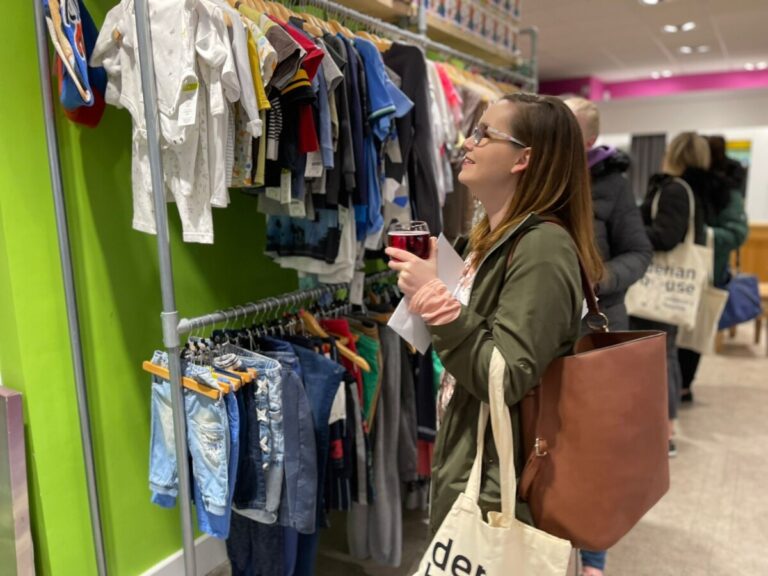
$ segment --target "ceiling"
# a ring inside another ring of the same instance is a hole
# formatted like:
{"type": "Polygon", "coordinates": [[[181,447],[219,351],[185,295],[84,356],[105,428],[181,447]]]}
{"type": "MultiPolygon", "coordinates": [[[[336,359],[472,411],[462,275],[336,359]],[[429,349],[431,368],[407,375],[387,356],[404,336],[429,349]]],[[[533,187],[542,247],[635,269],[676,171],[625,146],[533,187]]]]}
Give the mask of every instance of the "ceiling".
{"type": "Polygon", "coordinates": [[[746,62],[768,61],[768,0],[664,0],[654,7],[641,4],[639,0],[522,0],[523,26],[534,25],[539,28],[539,76],[544,80],[592,76],[611,81],[629,79],[649,78],[653,72],[671,71],[673,75],[743,70],[746,62]],[[697,23],[695,30],[670,34],[661,30],[666,23],[678,25],[689,21],[697,23]],[[682,46],[709,46],[709,52],[684,55],[678,49],[682,46]]]}

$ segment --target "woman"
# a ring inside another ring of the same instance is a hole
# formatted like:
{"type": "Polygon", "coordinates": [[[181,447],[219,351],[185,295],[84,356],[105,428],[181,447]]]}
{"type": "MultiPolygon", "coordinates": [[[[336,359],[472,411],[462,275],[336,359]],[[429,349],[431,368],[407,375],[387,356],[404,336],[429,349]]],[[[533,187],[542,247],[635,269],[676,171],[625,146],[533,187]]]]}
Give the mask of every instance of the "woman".
{"type": "MultiPolygon", "coordinates": [[[[516,470],[522,472],[526,447],[521,446],[519,402],[536,384],[551,360],[569,353],[580,332],[583,298],[578,260],[580,256],[593,283],[600,279],[602,264],[593,240],[591,199],[585,152],[576,118],[560,99],[515,93],[490,106],[464,147],[466,153],[459,178],[484,206],[486,214],[467,240],[456,243],[465,260],[465,271],[456,295],[451,295],[436,274],[436,242],[433,238],[431,258],[424,260],[402,250],[387,248],[391,268],[400,272],[398,285],[410,301],[410,310],[421,315],[429,326],[435,347],[448,373],[441,386],[439,403],[440,426],[435,448],[432,476],[431,530],[435,533],[457,497],[465,489],[477,446],[476,431],[480,402],[488,402],[488,370],[493,347],[497,347],[507,362],[503,392],[512,416],[516,470]],[[534,213],[542,218],[557,219],[562,225],[541,221],[534,213]]],[[[500,509],[498,456],[489,430],[486,447],[480,505],[484,513],[500,509]]],[[[533,524],[528,505],[518,502],[516,511],[518,519],[533,524]]]]}
{"type": "MultiPolygon", "coordinates": [[[[724,288],[730,279],[730,274],[728,266],[731,253],[739,248],[746,240],[748,233],[748,225],[744,207],[744,198],[740,192],[741,182],[732,176],[736,171],[728,166],[731,161],[725,154],[725,139],[721,136],[709,136],[707,140],[711,155],[711,164],[708,172],[691,169],[686,179],[697,192],[703,208],[704,218],[706,226],[712,229],[714,237],[714,286],[724,288]]],[[[681,385],[681,402],[693,402],[693,395],[691,389],[697,370],[701,355],[694,351],[680,348],[678,352],[682,378],[681,385]]]]}
{"type": "MultiPolygon", "coordinates": [[[[686,187],[677,179],[681,178],[692,188],[694,205],[695,242],[703,245],[706,241],[703,205],[698,199],[701,192],[701,183],[698,177],[710,167],[710,151],[706,140],[694,132],[685,132],[676,136],[668,146],[663,163],[663,173],[651,177],[649,189],[641,209],[648,236],[655,251],[670,251],[684,240],[688,230],[690,215],[690,201],[686,187]],[[652,206],[658,195],[658,212],[652,216],[652,206]]],[[[682,378],[676,343],[677,327],[672,325],[632,317],[630,323],[633,330],[661,329],[667,333],[668,407],[669,419],[669,454],[671,458],[677,455],[677,448],[673,438],[674,426],[681,394],[682,378]]]]}

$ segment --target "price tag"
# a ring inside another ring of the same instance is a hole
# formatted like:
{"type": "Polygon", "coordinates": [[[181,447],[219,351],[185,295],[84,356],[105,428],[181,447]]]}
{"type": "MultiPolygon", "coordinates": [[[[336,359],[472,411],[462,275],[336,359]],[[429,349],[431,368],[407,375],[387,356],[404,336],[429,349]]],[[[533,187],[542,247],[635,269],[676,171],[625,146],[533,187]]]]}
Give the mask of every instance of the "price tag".
{"type": "Polygon", "coordinates": [[[291,196],[292,190],[292,175],[290,170],[283,169],[281,173],[281,177],[280,196],[279,200],[281,204],[290,204],[292,200],[291,196]]]}
{"type": "Polygon", "coordinates": [[[185,83],[182,87],[182,97],[184,101],[179,105],[178,112],[178,122],[180,126],[190,126],[196,124],[196,118],[199,82],[195,81],[185,83]]]}
{"type": "Polygon", "coordinates": [[[324,167],[321,153],[318,151],[307,153],[307,159],[304,177],[311,179],[319,178],[323,175],[324,167]]]}
{"type": "Polygon", "coordinates": [[[369,250],[379,250],[382,246],[382,237],[384,230],[383,226],[379,231],[374,233],[367,236],[365,242],[365,248],[369,250]]]}
{"type": "Polygon", "coordinates": [[[363,297],[365,274],[363,271],[356,271],[350,284],[350,304],[362,306],[363,304],[363,297]]]}
{"type": "Polygon", "coordinates": [[[349,221],[349,208],[342,206],[338,206],[338,216],[339,220],[340,228],[344,228],[348,225],[349,221]]]}
{"type": "Polygon", "coordinates": [[[296,218],[306,218],[306,208],[305,204],[303,200],[294,200],[289,203],[288,207],[289,215],[296,218]]]}
{"type": "Polygon", "coordinates": [[[386,150],[387,155],[392,162],[398,164],[403,164],[402,155],[400,146],[398,138],[393,138],[387,141],[386,150]]]}

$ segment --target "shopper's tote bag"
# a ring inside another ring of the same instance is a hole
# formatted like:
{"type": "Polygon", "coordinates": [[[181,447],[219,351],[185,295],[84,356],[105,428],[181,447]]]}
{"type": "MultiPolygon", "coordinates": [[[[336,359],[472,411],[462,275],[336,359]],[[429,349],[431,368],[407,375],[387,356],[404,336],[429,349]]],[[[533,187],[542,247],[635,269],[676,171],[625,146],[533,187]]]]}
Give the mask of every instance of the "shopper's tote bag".
{"type": "Polygon", "coordinates": [[[476,457],[465,492],[459,495],[423,557],[415,576],[431,576],[463,574],[497,576],[515,575],[526,576],[565,576],[572,546],[569,542],[522,523],[515,518],[516,484],[511,418],[503,398],[503,378],[505,370],[505,361],[498,350],[494,349],[490,365],[489,382],[490,409],[484,402],[481,406],[478,427],[478,443],[476,457]],[[488,522],[484,521],[479,503],[485,433],[490,411],[493,437],[499,454],[502,512],[489,512],[488,522]]]}
{"type": "MultiPolygon", "coordinates": [[[[625,302],[628,313],[633,316],[679,326],[694,327],[699,303],[707,281],[707,272],[710,267],[709,263],[713,257],[712,249],[695,244],[695,200],[692,190],[684,180],[677,178],[675,180],[684,187],[688,195],[690,210],[688,229],[684,241],[668,252],[655,252],[651,263],[642,279],[630,287],[626,295],[625,302]]],[[[656,218],[661,191],[654,198],[652,206],[652,219],[656,218]]]]}
{"type": "MultiPolygon", "coordinates": [[[[682,327],[678,330],[676,342],[679,347],[695,351],[701,354],[708,354],[714,352],[714,345],[720,319],[729,297],[729,292],[713,286],[713,259],[709,265],[708,276],[709,280],[705,288],[697,310],[697,314],[694,326],[690,328],[682,327]]],[[[714,248],[714,232],[711,228],[707,228],[707,247],[714,248]]]]}

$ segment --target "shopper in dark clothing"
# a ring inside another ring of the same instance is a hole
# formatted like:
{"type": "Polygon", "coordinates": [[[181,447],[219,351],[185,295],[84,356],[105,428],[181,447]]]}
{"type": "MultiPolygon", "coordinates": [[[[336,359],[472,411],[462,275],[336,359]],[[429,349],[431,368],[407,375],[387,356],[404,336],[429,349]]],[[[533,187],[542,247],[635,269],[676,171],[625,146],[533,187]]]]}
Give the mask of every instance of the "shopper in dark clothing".
{"type": "Polygon", "coordinates": [[[711,171],[719,175],[724,179],[729,190],[739,192],[743,197],[746,193],[747,175],[747,171],[741,163],[727,156],[726,151],[726,142],[724,137],[719,135],[708,137],[711,154],[711,171]]]}
{"type": "MultiPolygon", "coordinates": [[[[713,282],[718,287],[724,287],[730,279],[728,264],[731,253],[743,244],[748,234],[748,227],[743,197],[739,190],[739,182],[727,176],[728,166],[724,152],[724,140],[720,135],[707,138],[713,161],[709,172],[693,171],[685,178],[697,193],[697,198],[702,207],[705,225],[713,230],[715,250],[713,282]]],[[[680,348],[678,352],[682,378],[681,402],[693,402],[693,395],[691,389],[700,359],[700,354],[694,351],[680,348]]]]}
{"type": "MultiPolygon", "coordinates": [[[[629,330],[629,320],[624,302],[627,289],[642,277],[652,258],[652,248],[644,229],[644,225],[625,174],[630,164],[629,156],[615,149],[603,146],[593,147],[599,134],[599,111],[594,103],[581,98],[569,98],[565,102],[575,114],[581,128],[591,175],[595,239],[605,265],[605,272],[598,286],[601,311],[608,317],[610,330],[629,330]]],[[[607,552],[581,550],[582,576],[602,576],[606,561],[607,552]]],[[[589,328],[582,322],[582,333],[589,333],[589,328]]]]}
{"type": "MultiPolygon", "coordinates": [[[[683,241],[688,231],[691,207],[687,188],[676,179],[681,177],[693,190],[695,238],[697,244],[706,244],[703,203],[699,199],[700,175],[709,168],[710,160],[709,146],[704,138],[693,132],[686,132],[675,137],[669,145],[664,159],[663,174],[653,176],[641,210],[647,233],[655,251],[670,251],[683,241]],[[658,212],[652,216],[652,207],[658,195],[658,212]]],[[[667,361],[669,394],[668,398],[670,431],[669,452],[671,457],[678,453],[673,439],[674,427],[682,385],[682,378],[676,343],[677,326],[632,317],[630,323],[633,329],[642,330],[653,329],[666,331],[667,335],[667,361]]]]}

